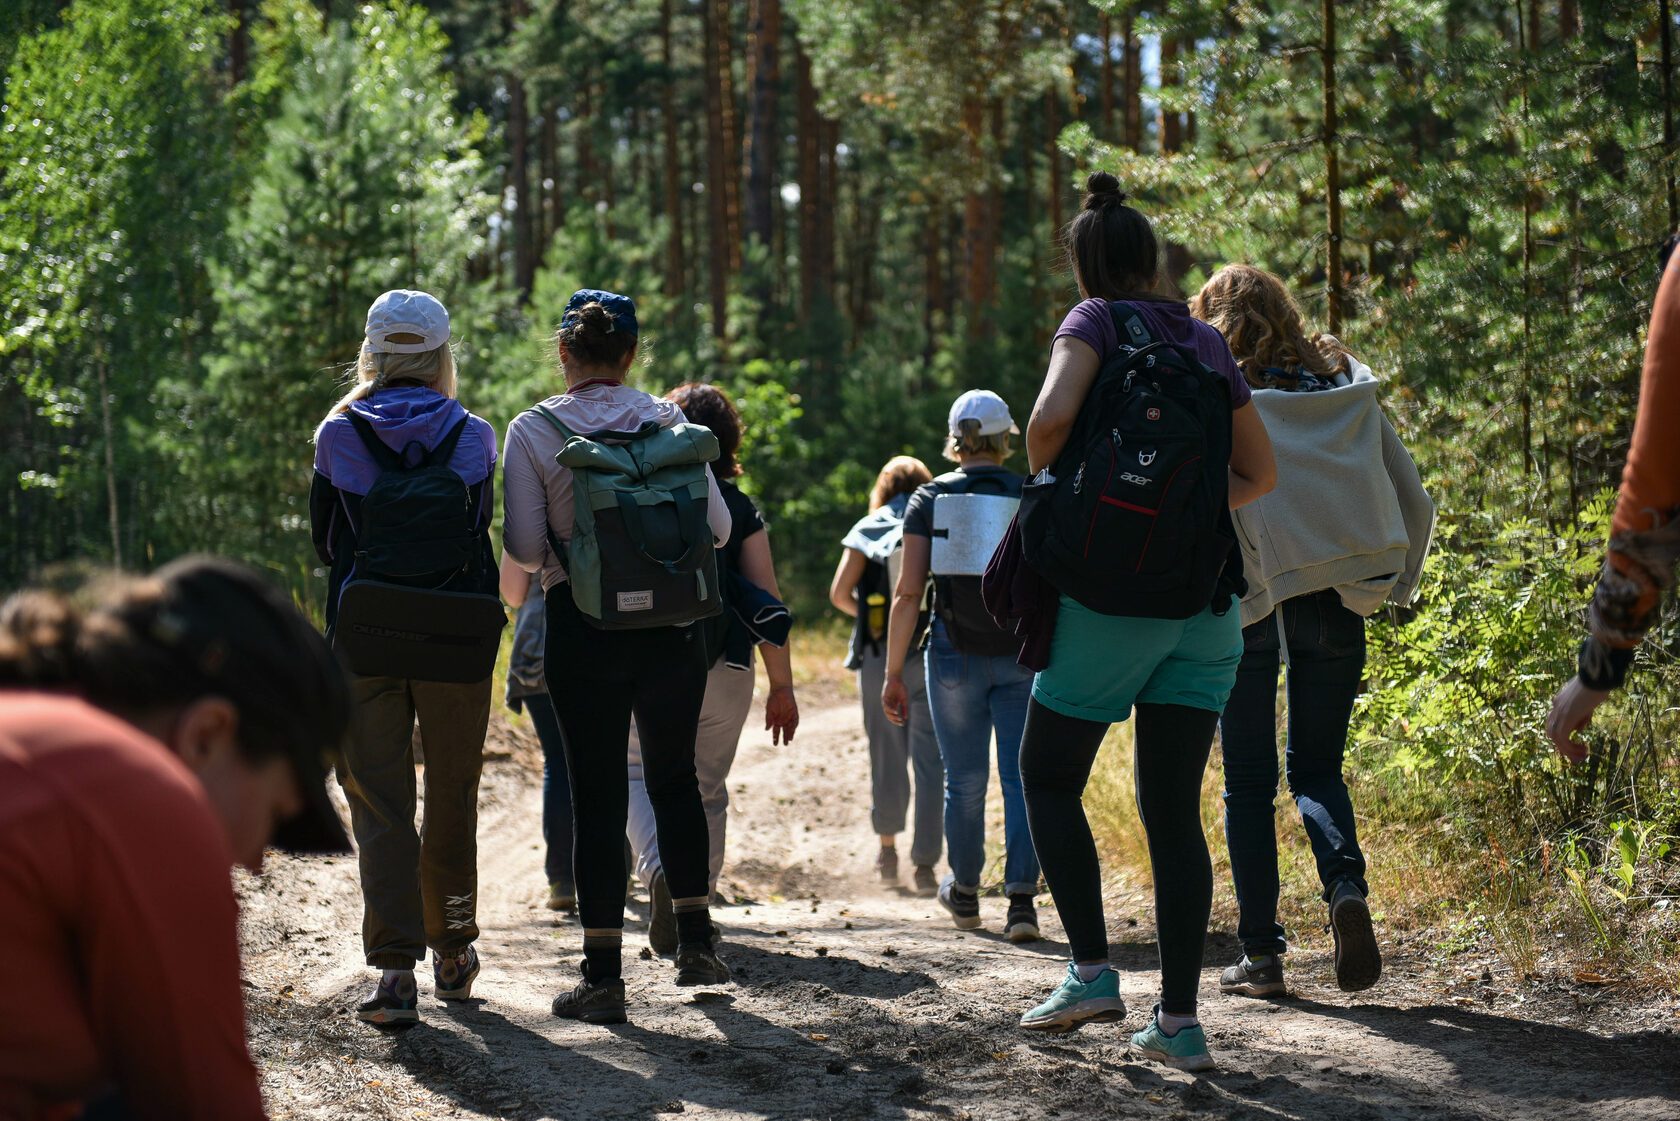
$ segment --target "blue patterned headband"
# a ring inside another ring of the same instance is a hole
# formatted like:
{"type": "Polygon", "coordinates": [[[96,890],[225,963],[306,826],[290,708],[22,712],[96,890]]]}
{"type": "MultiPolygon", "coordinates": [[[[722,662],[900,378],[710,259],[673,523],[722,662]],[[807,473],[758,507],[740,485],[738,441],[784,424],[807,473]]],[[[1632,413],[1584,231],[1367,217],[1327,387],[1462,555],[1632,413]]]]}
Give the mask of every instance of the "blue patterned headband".
{"type": "Polygon", "coordinates": [[[561,320],[561,328],[577,325],[581,320],[580,309],[586,304],[599,302],[607,312],[611,321],[608,331],[624,330],[633,335],[639,335],[639,330],[634,303],[629,297],[604,290],[583,289],[575,292],[568,301],[561,320]]]}

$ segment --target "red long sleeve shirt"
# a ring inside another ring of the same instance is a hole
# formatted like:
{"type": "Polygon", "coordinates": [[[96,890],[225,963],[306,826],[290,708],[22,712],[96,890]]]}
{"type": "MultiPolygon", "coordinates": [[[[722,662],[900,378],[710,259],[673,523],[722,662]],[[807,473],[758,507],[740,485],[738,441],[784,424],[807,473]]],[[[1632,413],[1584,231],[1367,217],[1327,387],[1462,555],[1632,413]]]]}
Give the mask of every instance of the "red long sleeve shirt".
{"type": "Polygon", "coordinates": [[[78,1102],[115,1089],[137,1118],[243,1121],[265,1117],[256,1074],[246,1047],[235,900],[226,835],[197,780],[166,748],[131,726],[74,698],[0,691],[0,917],[10,964],[0,994],[0,1121],[27,1121],[75,1115],[78,1102]]]}

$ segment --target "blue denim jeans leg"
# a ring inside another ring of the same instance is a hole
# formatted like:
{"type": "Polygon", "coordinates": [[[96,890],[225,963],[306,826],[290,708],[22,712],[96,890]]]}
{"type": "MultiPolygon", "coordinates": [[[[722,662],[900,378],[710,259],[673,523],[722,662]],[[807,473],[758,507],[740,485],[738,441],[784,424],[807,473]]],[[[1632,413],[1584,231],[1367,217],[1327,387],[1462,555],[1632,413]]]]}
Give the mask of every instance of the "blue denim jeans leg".
{"type": "Polygon", "coordinates": [[[1007,893],[1037,893],[1040,869],[1031,841],[1019,769],[1019,751],[1034,674],[1017,665],[1013,657],[964,654],[954,649],[942,623],[934,622],[926,656],[929,704],[945,772],[945,829],[948,860],[956,883],[967,890],[978,889],[984,865],[985,800],[991,765],[991,741],[996,732],[997,764],[1005,812],[1005,889],[1007,893]]]}
{"type": "Polygon", "coordinates": [[[1286,688],[1288,737],[1285,755],[1285,775],[1311,844],[1326,901],[1337,883],[1347,878],[1366,892],[1366,864],[1358,844],[1354,814],[1342,771],[1346,737],[1365,662],[1364,619],[1342,605],[1334,589],[1287,599],[1272,615],[1243,629],[1245,649],[1231,696],[1221,720],[1227,835],[1233,879],[1240,912],[1238,936],[1248,954],[1282,953],[1286,948],[1284,927],[1276,921],[1279,890],[1274,808],[1278,776],[1275,708],[1280,660],[1279,619],[1288,661],[1286,688]]]}
{"type": "Polygon", "coordinates": [[[547,881],[571,889],[575,883],[573,869],[573,827],[570,786],[559,725],[549,696],[545,693],[528,696],[523,699],[543,750],[542,832],[546,848],[545,869],[547,881]]]}

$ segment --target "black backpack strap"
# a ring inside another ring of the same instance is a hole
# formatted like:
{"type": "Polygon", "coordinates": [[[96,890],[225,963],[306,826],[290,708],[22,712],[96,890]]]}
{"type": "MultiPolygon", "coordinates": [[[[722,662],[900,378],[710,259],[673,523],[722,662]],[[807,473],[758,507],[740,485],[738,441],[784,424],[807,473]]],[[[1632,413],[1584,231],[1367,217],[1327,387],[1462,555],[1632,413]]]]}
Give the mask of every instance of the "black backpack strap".
{"type": "Polygon", "coordinates": [[[382,471],[402,469],[403,465],[402,457],[387,445],[379,436],[369,421],[352,409],[347,407],[342,415],[348,419],[358,434],[361,440],[382,471]]]}
{"type": "Polygon", "coordinates": [[[448,466],[462,434],[471,416],[463,415],[444,437],[426,456],[423,462],[427,466],[448,466]]]}
{"type": "Polygon", "coordinates": [[[1125,301],[1109,301],[1108,307],[1120,345],[1140,349],[1158,340],[1136,307],[1132,303],[1125,301]]]}

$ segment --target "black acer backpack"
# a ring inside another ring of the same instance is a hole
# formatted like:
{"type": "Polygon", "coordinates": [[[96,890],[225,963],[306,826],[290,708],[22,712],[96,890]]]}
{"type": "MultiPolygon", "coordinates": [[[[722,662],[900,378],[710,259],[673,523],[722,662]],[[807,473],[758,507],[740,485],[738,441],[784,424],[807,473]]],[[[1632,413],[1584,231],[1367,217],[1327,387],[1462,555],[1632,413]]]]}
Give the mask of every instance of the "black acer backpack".
{"type": "Polygon", "coordinates": [[[381,471],[360,502],[351,573],[339,599],[332,640],[353,672],[365,675],[467,683],[483,680],[492,670],[506,617],[496,590],[496,574],[486,535],[477,529],[470,487],[448,464],[470,418],[463,416],[431,452],[393,452],[365,418],[348,409],[345,414],[381,471]]]}
{"type": "Polygon", "coordinates": [[[1121,346],[1104,360],[1049,478],[1038,477],[1023,486],[1020,526],[1026,561],[1056,588],[1084,606],[1104,614],[1169,619],[1187,619],[1213,604],[1221,615],[1246,588],[1228,501],[1232,425],[1229,383],[1187,348],[1155,337],[1136,308],[1120,300],[1109,304],[1121,346]]]}

